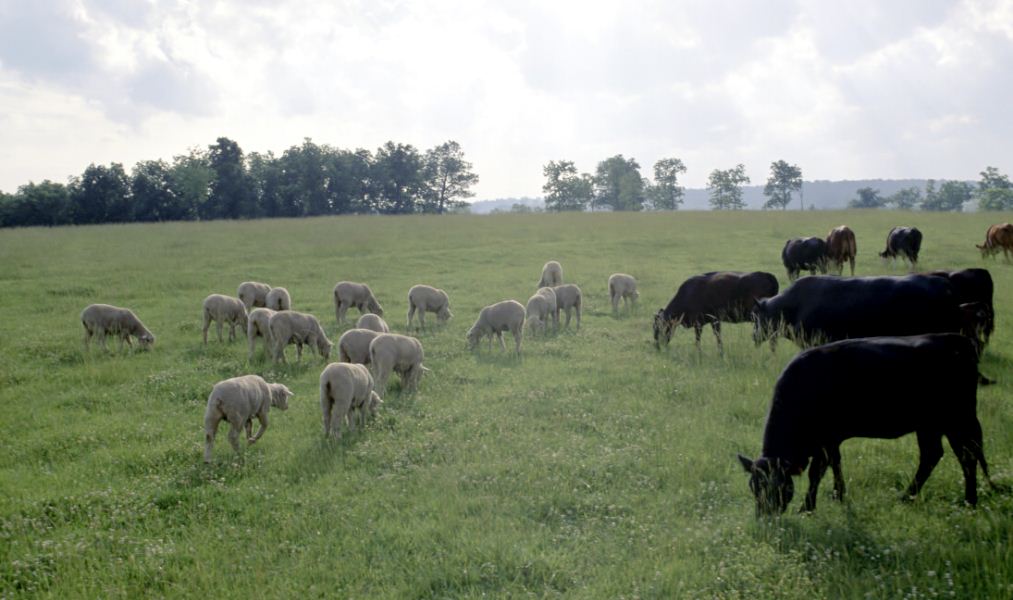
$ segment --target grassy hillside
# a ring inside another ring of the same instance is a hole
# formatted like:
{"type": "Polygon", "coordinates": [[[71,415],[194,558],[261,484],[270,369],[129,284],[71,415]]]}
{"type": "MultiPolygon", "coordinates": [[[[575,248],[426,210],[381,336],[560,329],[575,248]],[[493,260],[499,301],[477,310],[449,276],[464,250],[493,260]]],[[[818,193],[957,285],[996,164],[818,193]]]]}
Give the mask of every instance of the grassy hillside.
{"type": "MultiPolygon", "coordinates": [[[[709,329],[699,356],[688,331],[680,330],[667,353],[651,346],[650,318],[688,275],[714,269],[769,270],[787,285],[778,255],[786,238],[823,233],[844,222],[858,233],[858,274],[902,273],[877,257],[889,226],[904,223],[922,228],[924,269],[981,266],[977,249],[987,225],[1012,215],[944,215],[878,212],[779,214],[754,212],[377,218],[364,217],[0,231],[0,562],[0,596],[97,597],[179,596],[390,597],[566,596],[570,597],[1009,598],[1013,589],[1013,495],[984,492],[978,510],[963,508],[961,471],[949,449],[916,503],[897,500],[915,471],[918,450],[913,435],[897,441],[852,440],[842,447],[849,497],[844,505],[831,501],[825,484],[815,514],[759,523],[735,453],[757,454],[774,380],[797,349],[784,342],[775,354],[753,347],[748,324],[725,326],[726,357],[719,357],[709,329]],[[337,280],[369,281],[395,331],[403,332],[409,286],[425,282],[448,290],[455,318],[442,330],[421,335],[430,369],[417,395],[402,395],[394,382],[378,419],[336,444],[323,441],[316,383],[324,363],[314,354],[279,368],[259,359],[248,365],[244,344],[200,344],[200,301],[211,292],[231,293],[247,278],[288,287],[296,309],[316,313],[334,341],[340,335],[329,293],[337,280]],[[482,306],[507,298],[526,301],[548,259],[562,262],[565,280],[583,287],[586,306],[582,329],[546,339],[525,338],[522,359],[465,350],[464,334],[482,306]],[[288,412],[271,411],[271,429],[237,461],[221,430],[212,466],[201,463],[203,410],[213,383],[249,371],[295,390],[288,412]],[[93,301],[131,307],[158,337],[152,353],[84,354],[79,311],[93,301]],[[639,278],[642,304],[637,314],[615,319],[608,308],[606,278],[619,270],[639,278]]],[[[981,369],[1000,383],[978,391],[986,452],[997,480],[1013,485],[1012,265],[988,261],[996,283],[997,330],[981,369]]]]}

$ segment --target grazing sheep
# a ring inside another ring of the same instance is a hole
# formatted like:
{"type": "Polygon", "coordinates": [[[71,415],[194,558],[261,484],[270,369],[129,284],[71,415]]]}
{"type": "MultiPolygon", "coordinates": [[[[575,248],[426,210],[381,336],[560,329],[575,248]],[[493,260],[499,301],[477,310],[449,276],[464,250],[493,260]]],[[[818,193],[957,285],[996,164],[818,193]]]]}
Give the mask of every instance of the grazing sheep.
{"type": "Polygon", "coordinates": [[[422,365],[424,358],[423,346],[417,338],[396,334],[388,333],[378,335],[370,344],[369,351],[371,366],[379,396],[383,397],[385,392],[388,379],[392,371],[397,373],[401,376],[402,389],[411,392],[416,391],[423,372],[430,370],[422,365]]]}
{"type": "Polygon", "coordinates": [[[256,308],[249,313],[248,318],[247,334],[249,347],[249,360],[253,359],[257,337],[263,337],[268,353],[272,345],[269,326],[270,318],[277,312],[267,308],[256,308]]]}
{"type": "Polygon", "coordinates": [[[333,436],[336,441],[340,441],[343,423],[347,420],[348,430],[353,432],[356,420],[363,424],[366,418],[374,416],[382,401],[374,390],[374,380],[368,369],[361,364],[331,363],[323,371],[320,376],[320,400],[325,437],[333,436]]]}
{"type": "Polygon", "coordinates": [[[414,314],[418,309],[420,328],[425,329],[424,318],[425,312],[435,312],[439,323],[445,323],[453,316],[449,308],[449,298],[444,290],[425,285],[416,285],[410,288],[408,295],[409,307],[407,315],[407,327],[411,330],[414,314]]]}
{"type": "Polygon", "coordinates": [[[316,349],[325,361],[329,358],[330,350],[332,346],[318,320],[311,314],[294,311],[279,311],[270,317],[269,327],[273,349],[274,362],[285,362],[284,349],[289,344],[294,342],[297,346],[297,360],[301,361],[302,348],[304,344],[316,349]]]}
{"type": "Polygon", "coordinates": [[[550,300],[544,295],[537,293],[530,297],[527,303],[525,311],[525,322],[527,327],[534,333],[540,331],[546,334],[548,321],[555,312],[555,302],[550,300]]]}
{"type": "Polygon", "coordinates": [[[356,307],[362,313],[369,312],[383,317],[383,310],[367,284],[343,281],[336,284],[333,290],[336,318],[339,324],[345,322],[345,314],[350,307],[356,307]]]}
{"type": "Polygon", "coordinates": [[[229,342],[234,341],[236,337],[235,332],[237,324],[245,331],[248,319],[245,305],[240,299],[219,294],[211,294],[205,298],[202,305],[203,323],[202,333],[203,337],[203,344],[207,346],[207,336],[211,321],[215,321],[217,335],[219,342],[223,342],[222,330],[224,324],[228,323],[230,327],[229,336],[229,342]]]}
{"type": "Polygon", "coordinates": [[[107,350],[105,335],[110,334],[119,337],[119,350],[122,351],[124,341],[131,346],[130,335],[137,337],[140,349],[148,349],[153,345],[155,340],[154,336],[131,310],[104,304],[91,304],[83,310],[80,317],[85,330],[84,343],[86,352],[90,350],[90,340],[93,335],[97,336],[103,350],[107,350]]]}
{"type": "Polygon", "coordinates": [[[339,350],[339,358],[341,362],[364,364],[370,364],[369,350],[369,346],[373,339],[382,333],[386,333],[363,328],[349,329],[341,335],[338,342],[339,350]]]}
{"type": "Polygon", "coordinates": [[[551,314],[553,322],[553,327],[556,332],[559,328],[558,312],[555,308],[557,301],[556,295],[554,289],[551,287],[541,287],[536,292],[536,294],[544,296],[548,301],[551,308],[551,314]]]}
{"type": "Polygon", "coordinates": [[[576,330],[579,331],[580,327],[582,307],[582,293],[579,287],[573,284],[565,284],[554,288],[557,300],[556,306],[557,322],[560,309],[566,311],[566,321],[563,327],[568,329],[571,317],[571,310],[575,308],[576,316],[576,330]]]}
{"type": "Polygon", "coordinates": [[[387,333],[390,331],[389,327],[383,319],[382,317],[368,312],[367,314],[361,315],[356,324],[356,328],[369,329],[381,333],[387,333]]]}
{"type": "Polygon", "coordinates": [[[502,350],[506,349],[501,332],[510,331],[515,339],[515,349],[518,356],[520,352],[525,316],[525,307],[515,300],[507,300],[482,308],[478,318],[467,334],[468,349],[474,350],[483,336],[489,336],[489,345],[491,351],[493,334],[499,339],[502,350]]]}
{"type": "Polygon", "coordinates": [[[615,273],[610,276],[608,280],[608,288],[614,314],[618,315],[618,305],[621,298],[625,308],[629,302],[629,307],[635,307],[639,294],[636,288],[636,282],[635,278],[627,274],[621,273],[615,273]]]}
{"type": "Polygon", "coordinates": [[[556,261],[548,261],[543,267],[541,278],[537,287],[555,287],[562,284],[562,266],[556,261]]]}
{"type": "Polygon", "coordinates": [[[252,444],[259,440],[268,427],[268,412],[271,405],[283,411],[288,409],[288,398],[294,395],[284,384],[269,383],[257,375],[245,375],[217,382],[208,398],[204,420],[205,428],[205,444],[204,461],[210,464],[214,441],[220,421],[224,419],[230,423],[229,441],[236,453],[240,453],[238,438],[241,429],[245,428],[248,442],[252,444]],[[261,424],[256,435],[252,435],[252,420],[255,416],[261,424]]]}
{"type": "Polygon", "coordinates": [[[266,298],[272,287],[260,282],[247,281],[240,284],[237,290],[237,296],[243,303],[247,311],[254,307],[266,307],[266,298]]]}
{"type": "Polygon", "coordinates": [[[291,300],[290,295],[287,289],[283,287],[273,287],[268,293],[265,301],[266,307],[276,311],[284,311],[291,310],[291,300]]]}

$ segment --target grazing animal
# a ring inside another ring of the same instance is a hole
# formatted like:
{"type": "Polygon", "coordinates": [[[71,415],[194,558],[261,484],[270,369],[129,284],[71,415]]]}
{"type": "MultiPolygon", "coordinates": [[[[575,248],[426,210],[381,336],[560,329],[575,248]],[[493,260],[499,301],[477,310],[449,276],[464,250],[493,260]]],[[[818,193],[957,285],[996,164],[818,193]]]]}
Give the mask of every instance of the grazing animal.
{"type": "Polygon", "coordinates": [[[270,353],[273,346],[270,335],[269,322],[272,315],[276,314],[276,311],[266,308],[255,308],[249,313],[248,318],[247,333],[249,349],[249,360],[253,360],[257,337],[263,337],[267,352],[270,353]]]}
{"type": "Polygon", "coordinates": [[[229,441],[236,453],[240,454],[238,439],[240,431],[245,428],[248,442],[251,445],[261,438],[268,426],[268,412],[271,405],[283,411],[288,409],[288,398],[294,395],[284,384],[269,383],[257,375],[245,375],[217,382],[208,398],[204,420],[205,430],[205,441],[204,462],[211,463],[214,441],[220,421],[224,419],[230,423],[229,441]],[[252,435],[252,418],[257,418],[260,426],[256,435],[252,435]]]}
{"type": "Polygon", "coordinates": [[[952,291],[952,286],[946,278],[923,275],[909,275],[901,277],[864,277],[843,279],[835,276],[816,276],[803,278],[776,296],[755,302],[754,310],[754,341],[758,345],[767,339],[773,339],[783,330],[786,337],[803,346],[851,338],[879,336],[899,336],[962,331],[961,311],[952,291]]]}
{"type": "Polygon", "coordinates": [[[536,293],[528,299],[525,309],[525,321],[527,328],[534,333],[540,330],[543,334],[547,332],[547,326],[556,310],[555,302],[551,300],[544,295],[536,293]]]}
{"type": "Polygon", "coordinates": [[[851,276],[854,276],[855,262],[857,251],[855,233],[848,227],[843,225],[831,230],[828,235],[826,240],[827,252],[827,257],[830,264],[834,266],[839,275],[843,273],[843,266],[845,261],[850,262],[850,268],[851,276]]]}
{"type": "Polygon", "coordinates": [[[373,377],[367,368],[360,364],[338,363],[329,363],[322,372],[319,379],[320,399],[324,432],[325,437],[332,437],[339,442],[341,438],[343,424],[347,421],[349,431],[353,431],[357,420],[364,425],[366,417],[374,417],[382,401],[375,391],[373,377]]]}
{"type": "Polygon", "coordinates": [[[568,328],[571,320],[571,311],[575,311],[576,317],[576,332],[580,329],[582,310],[582,294],[581,290],[577,285],[571,284],[565,284],[553,287],[556,297],[556,307],[554,319],[558,329],[559,311],[565,311],[566,319],[563,329],[568,328]]]}
{"type": "Polygon", "coordinates": [[[556,261],[548,261],[543,267],[541,277],[537,287],[555,287],[562,284],[562,266],[556,261]]]}
{"type": "Polygon", "coordinates": [[[966,503],[973,506],[977,501],[977,464],[981,466],[987,481],[993,488],[982,446],[982,429],[976,414],[976,392],[980,376],[973,344],[963,336],[948,333],[907,337],[886,337],[846,340],[809,349],[796,356],[778,377],[765,427],[761,456],[754,461],[739,454],[739,461],[750,476],[749,486],[755,497],[757,516],[782,514],[792,499],[794,490],[793,478],[809,467],[809,486],[801,511],[812,511],[816,505],[818,486],[828,466],[833,470],[835,497],[843,499],[845,486],[841,468],[840,444],[854,437],[894,439],[914,431],[921,452],[917,471],[905,495],[914,499],[943,455],[942,436],[946,436],[963,470],[966,503]]]}
{"type": "Polygon", "coordinates": [[[828,267],[827,242],[820,238],[814,237],[789,239],[785,244],[782,251],[782,261],[787,271],[789,280],[796,280],[804,269],[815,275],[817,270],[822,273],[827,273],[828,267]]]}
{"type": "Polygon", "coordinates": [[[85,351],[89,351],[91,337],[96,335],[103,350],[108,350],[106,344],[106,334],[116,336],[119,340],[119,351],[122,351],[124,342],[131,347],[130,336],[136,337],[140,348],[145,350],[150,348],[155,342],[155,337],[131,310],[104,304],[91,304],[82,311],[80,318],[85,331],[84,340],[85,351]]]}
{"type": "Polygon", "coordinates": [[[551,310],[550,314],[551,314],[553,325],[553,331],[559,331],[559,319],[558,310],[556,309],[558,300],[555,291],[552,287],[541,287],[535,293],[542,296],[547,300],[551,310]]]}
{"type": "Polygon", "coordinates": [[[887,236],[886,249],[879,254],[883,259],[890,258],[895,259],[899,256],[903,259],[908,260],[911,264],[911,268],[914,269],[917,262],[922,240],[922,234],[917,228],[911,227],[900,227],[898,226],[891,229],[887,236]]]}
{"type": "Polygon", "coordinates": [[[291,310],[291,300],[290,295],[286,288],[282,287],[273,287],[269,292],[266,297],[265,303],[266,307],[276,311],[284,311],[291,310]]]}
{"type": "Polygon", "coordinates": [[[634,277],[623,273],[613,273],[608,280],[608,285],[610,300],[612,305],[613,313],[617,315],[620,300],[622,300],[625,307],[635,307],[640,294],[637,290],[637,283],[634,277]]]}
{"type": "Polygon", "coordinates": [[[995,328],[993,298],[994,286],[992,278],[988,270],[980,268],[970,268],[961,270],[947,271],[933,271],[925,274],[943,277],[950,282],[956,302],[961,305],[972,303],[980,303],[986,311],[985,319],[981,326],[982,344],[987,344],[995,328]]]}
{"type": "Polygon", "coordinates": [[[276,312],[269,320],[269,327],[273,348],[274,362],[286,362],[284,354],[285,347],[289,344],[295,343],[297,347],[297,361],[301,361],[301,357],[303,345],[308,345],[311,349],[315,348],[325,361],[329,358],[330,350],[332,346],[318,320],[311,314],[288,310],[276,312]]]}
{"type": "Polygon", "coordinates": [[[367,313],[360,316],[356,324],[356,328],[366,329],[370,329],[379,333],[387,333],[390,331],[389,327],[383,319],[382,317],[371,313],[367,313]]]}
{"type": "Polygon", "coordinates": [[[989,256],[994,256],[1001,250],[1006,260],[1010,260],[1010,251],[1013,251],[1013,224],[1007,223],[991,225],[987,230],[984,245],[975,245],[981,252],[982,258],[989,256]]]}
{"type": "Polygon", "coordinates": [[[228,323],[230,327],[229,336],[229,341],[234,341],[236,337],[236,326],[241,327],[241,332],[247,329],[248,316],[245,305],[240,299],[219,294],[211,294],[205,298],[202,305],[203,325],[202,329],[203,345],[207,346],[207,336],[211,321],[215,321],[218,342],[223,342],[223,324],[228,323]]]}
{"type": "Polygon", "coordinates": [[[408,295],[409,309],[407,315],[407,327],[411,330],[414,314],[418,311],[420,328],[425,329],[424,317],[426,312],[435,312],[438,323],[445,323],[453,316],[449,308],[449,297],[444,290],[425,285],[414,285],[409,291],[408,295]]]}
{"type": "Polygon", "coordinates": [[[266,302],[267,296],[271,289],[271,286],[258,282],[249,281],[239,284],[237,291],[237,296],[243,303],[247,311],[255,307],[266,307],[266,302]]]}
{"type": "Polygon", "coordinates": [[[383,309],[373,294],[368,285],[360,283],[341,281],[336,284],[333,291],[336,319],[339,324],[344,323],[347,310],[352,307],[357,308],[361,314],[368,312],[383,317],[383,309]]]}
{"type": "Polygon", "coordinates": [[[339,355],[339,360],[343,362],[363,364],[370,364],[369,350],[369,346],[373,339],[382,333],[370,329],[356,328],[348,330],[342,334],[338,341],[339,355]]]}
{"type": "Polygon", "coordinates": [[[388,379],[391,373],[398,373],[401,379],[402,389],[410,393],[417,390],[423,373],[430,370],[423,365],[424,355],[423,346],[419,340],[413,337],[398,334],[388,333],[378,335],[370,344],[369,351],[371,367],[374,377],[376,390],[381,398],[384,396],[388,379]]]}
{"type": "Polygon", "coordinates": [[[697,349],[699,350],[703,325],[710,324],[717,340],[719,351],[723,352],[720,330],[720,322],[738,323],[752,320],[752,308],[757,300],[774,296],[778,293],[779,285],[774,275],[764,272],[710,272],[691,277],[681,284],[675,295],[664,309],[659,309],[655,316],[653,328],[655,347],[660,349],[661,342],[668,345],[675,329],[680,325],[694,328],[697,349]]]}
{"type": "Polygon", "coordinates": [[[491,352],[493,335],[498,338],[503,352],[506,348],[502,336],[503,332],[510,331],[515,340],[515,351],[519,356],[520,352],[525,316],[525,307],[515,300],[506,300],[484,307],[481,311],[476,321],[467,333],[467,344],[469,350],[475,350],[483,336],[489,336],[489,347],[491,352]]]}

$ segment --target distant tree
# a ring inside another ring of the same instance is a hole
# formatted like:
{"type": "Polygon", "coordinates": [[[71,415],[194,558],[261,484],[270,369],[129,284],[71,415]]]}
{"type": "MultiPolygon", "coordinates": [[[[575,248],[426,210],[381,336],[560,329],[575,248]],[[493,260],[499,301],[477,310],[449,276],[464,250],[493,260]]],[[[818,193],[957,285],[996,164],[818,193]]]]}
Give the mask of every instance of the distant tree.
{"type": "Polygon", "coordinates": [[[238,143],[225,137],[219,137],[214,144],[208,146],[207,160],[214,174],[207,202],[199,208],[201,219],[225,219],[248,218],[259,216],[257,207],[254,202],[254,192],[252,183],[244,167],[243,152],[238,143]]]}
{"type": "Polygon", "coordinates": [[[463,151],[457,142],[451,140],[426,151],[423,161],[424,171],[423,175],[425,183],[424,192],[426,211],[442,214],[450,207],[463,203],[464,199],[475,196],[470,188],[479,182],[479,176],[472,171],[472,164],[464,159],[463,151]]]}
{"type": "Polygon", "coordinates": [[[564,211],[584,211],[593,197],[593,178],[588,174],[579,174],[572,161],[551,161],[543,167],[543,173],[547,180],[542,189],[545,194],[545,210],[557,212],[564,211]]]}
{"type": "Polygon", "coordinates": [[[131,193],[134,200],[136,221],[163,221],[187,219],[192,217],[183,206],[178,203],[172,185],[169,165],[164,161],[156,160],[138,162],[133,169],[130,182],[131,193]]]}
{"type": "Polygon", "coordinates": [[[639,171],[639,165],[633,158],[626,159],[620,154],[609,158],[599,163],[593,180],[594,190],[594,203],[598,206],[607,206],[616,211],[637,211],[642,210],[645,199],[645,187],[644,180],[639,171]]]}
{"type": "Polygon", "coordinates": [[[910,210],[918,206],[922,201],[922,193],[920,188],[913,186],[912,187],[904,188],[897,191],[884,199],[885,205],[902,210],[910,210]]]}
{"type": "Polygon", "coordinates": [[[4,226],[54,226],[72,223],[75,213],[68,186],[48,180],[37,183],[29,183],[20,187],[14,195],[3,195],[2,207],[0,207],[0,222],[4,226]]]}
{"type": "Polygon", "coordinates": [[[169,173],[169,181],[175,198],[177,210],[186,219],[195,219],[200,217],[202,208],[208,204],[212,184],[215,174],[208,161],[207,153],[200,148],[193,148],[187,154],[174,157],[169,173]]]}
{"type": "Polygon", "coordinates": [[[764,205],[763,209],[776,208],[786,209],[791,201],[793,192],[802,190],[802,176],[801,169],[796,165],[791,165],[782,159],[772,163],[770,169],[770,175],[767,180],[763,193],[769,198],[764,205]]]}
{"type": "Polygon", "coordinates": [[[1013,210],[1013,184],[1005,174],[1001,174],[997,168],[990,166],[980,173],[981,179],[978,183],[978,189],[976,193],[979,209],[984,211],[1003,210],[1013,210]]]}
{"type": "Polygon", "coordinates": [[[962,211],[963,204],[971,200],[975,187],[969,183],[960,181],[942,181],[937,192],[933,187],[931,195],[927,186],[926,197],[921,206],[924,211],[953,211],[958,212],[962,211]]]}
{"type": "Polygon", "coordinates": [[[290,216],[317,216],[331,213],[331,199],[328,194],[325,170],[325,155],[329,152],[328,148],[317,145],[309,138],[304,138],[303,144],[286,149],[278,160],[281,170],[280,196],[283,214],[290,216]]]}
{"type": "Polygon", "coordinates": [[[332,203],[334,212],[341,214],[348,213],[367,213],[371,211],[370,200],[370,173],[372,161],[372,154],[368,150],[358,149],[354,151],[342,150],[331,153],[327,158],[325,169],[327,177],[328,192],[332,203]]]}
{"type": "Polygon", "coordinates": [[[678,178],[680,174],[685,173],[687,169],[682,160],[677,158],[666,158],[657,161],[653,167],[654,181],[647,189],[647,195],[654,210],[677,210],[683,201],[685,187],[679,185],[678,178]]]}
{"type": "Polygon", "coordinates": [[[880,195],[880,190],[869,187],[863,187],[856,191],[858,197],[849,201],[848,208],[881,208],[885,205],[885,201],[880,195]]]}
{"type": "Polygon", "coordinates": [[[260,213],[267,217],[277,217],[283,215],[283,201],[281,196],[282,182],[282,167],[273,152],[269,151],[265,154],[253,152],[246,156],[246,168],[251,180],[251,185],[260,213]]]}
{"type": "Polygon", "coordinates": [[[416,212],[424,184],[422,176],[422,157],[412,145],[399,144],[389,141],[376,151],[371,170],[372,196],[374,207],[377,211],[386,214],[404,214],[416,212]]]}
{"type": "Polygon", "coordinates": [[[750,178],[745,173],[744,164],[739,164],[735,168],[724,170],[715,169],[710,175],[708,181],[708,189],[710,193],[710,204],[714,210],[740,210],[746,207],[742,198],[743,194],[742,185],[750,182],[750,178]]]}
{"type": "Polygon", "coordinates": [[[73,223],[83,223],[128,222],[133,220],[133,209],[130,191],[130,180],[122,164],[113,162],[109,167],[92,164],[88,166],[79,178],[72,179],[70,187],[71,199],[74,206],[73,223]]]}
{"type": "Polygon", "coordinates": [[[524,214],[529,213],[539,213],[544,212],[544,209],[539,206],[534,206],[524,203],[513,203],[510,208],[508,212],[515,213],[520,213],[524,214]]]}

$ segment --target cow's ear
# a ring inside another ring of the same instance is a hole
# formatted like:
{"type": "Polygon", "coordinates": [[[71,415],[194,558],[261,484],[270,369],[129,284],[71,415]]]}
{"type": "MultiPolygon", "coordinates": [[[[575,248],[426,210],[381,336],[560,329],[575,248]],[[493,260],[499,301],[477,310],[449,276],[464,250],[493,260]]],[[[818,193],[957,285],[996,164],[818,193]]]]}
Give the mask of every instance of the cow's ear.
{"type": "Polygon", "coordinates": [[[748,474],[753,472],[754,463],[751,459],[741,454],[737,454],[737,458],[744,469],[748,474]]]}

